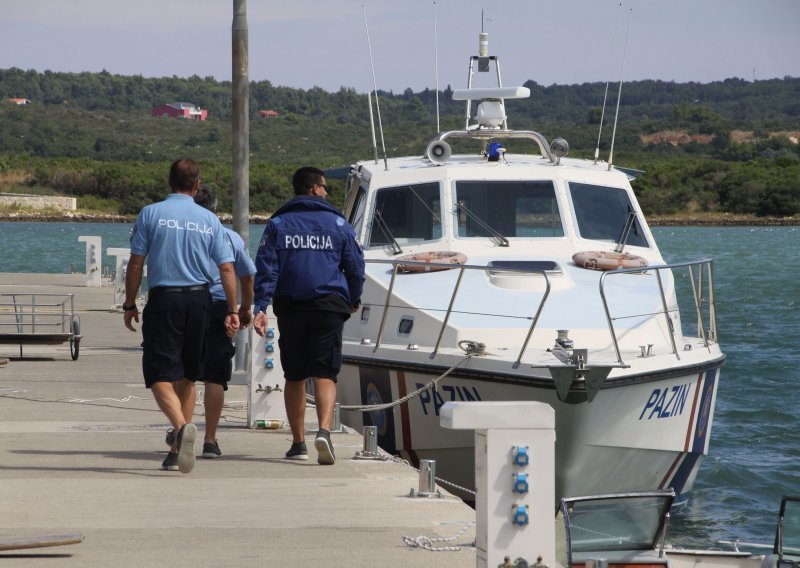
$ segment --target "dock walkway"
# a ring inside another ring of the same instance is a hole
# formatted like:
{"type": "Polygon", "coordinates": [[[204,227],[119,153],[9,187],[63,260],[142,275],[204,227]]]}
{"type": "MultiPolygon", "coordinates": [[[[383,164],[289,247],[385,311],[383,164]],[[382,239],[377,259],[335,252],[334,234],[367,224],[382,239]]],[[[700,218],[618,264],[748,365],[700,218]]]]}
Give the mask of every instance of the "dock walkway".
{"type": "MultiPolygon", "coordinates": [[[[77,533],[85,535],[84,542],[67,546],[0,552],[2,568],[14,566],[194,567],[301,566],[338,567],[475,567],[474,524],[453,542],[438,542],[434,546],[462,545],[461,550],[437,552],[405,546],[402,536],[452,537],[474,520],[474,511],[449,493],[440,499],[408,498],[409,489],[418,487],[418,473],[410,466],[390,461],[363,461],[351,459],[362,446],[362,436],[353,432],[332,434],[338,462],[333,466],[318,466],[312,443],[308,463],[281,459],[292,440],[289,430],[253,430],[246,427],[246,386],[234,385],[228,391],[218,438],[224,457],[216,460],[199,459],[189,475],[159,469],[167,449],[163,439],[167,424],[141,378],[141,334],[125,330],[121,313],[112,311],[113,287],[85,287],[83,275],[31,274],[0,274],[0,292],[31,293],[74,293],[81,320],[80,359],[72,361],[68,345],[25,346],[20,360],[18,345],[0,345],[0,388],[0,538],[77,533]]],[[[202,444],[203,407],[198,403],[196,417],[202,444]]],[[[316,431],[316,423],[309,422],[306,429],[316,431]]]]}

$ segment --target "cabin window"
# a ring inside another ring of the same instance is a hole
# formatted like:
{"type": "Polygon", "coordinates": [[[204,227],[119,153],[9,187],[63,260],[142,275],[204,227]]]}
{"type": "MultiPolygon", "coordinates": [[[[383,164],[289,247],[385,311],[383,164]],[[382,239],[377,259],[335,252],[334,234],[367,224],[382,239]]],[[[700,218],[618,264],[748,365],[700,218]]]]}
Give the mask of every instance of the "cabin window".
{"type": "Polygon", "coordinates": [[[366,204],[366,189],[363,187],[359,187],[357,194],[354,201],[350,216],[348,220],[354,231],[357,236],[360,237],[363,223],[366,204]]]}
{"type": "Polygon", "coordinates": [[[554,188],[552,181],[457,181],[456,187],[458,237],[491,237],[499,234],[505,237],[564,237],[564,232],[554,188]]]}
{"type": "Polygon", "coordinates": [[[376,192],[374,211],[371,221],[370,236],[368,246],[381,246],[391,244],[393,239],[400,245],[440,239],[442,235],[440,190],[438,182],[437,183],[413,184],[381,189],[376,192]]]}
{"type": "MultiPolygon", "coordinates": [[[[578,231],[581,237],[587,239],[614,242],[619,242],[629,216],[634,209],[627,193],[624,189],[604,186],[570,182],[569,189],[577,223],[578,231]]],[[[645,247],[649,246],[638,217],[633,223],[626,241],[626,245],[645,247]]]]}

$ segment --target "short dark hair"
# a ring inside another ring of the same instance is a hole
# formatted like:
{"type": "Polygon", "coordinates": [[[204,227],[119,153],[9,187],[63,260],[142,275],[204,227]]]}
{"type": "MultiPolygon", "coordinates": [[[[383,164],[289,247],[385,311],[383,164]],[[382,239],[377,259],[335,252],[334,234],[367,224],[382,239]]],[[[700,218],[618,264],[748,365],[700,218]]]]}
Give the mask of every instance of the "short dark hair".
{"type": "Polygon", "coordinates": [[[200,176],[200,167],[194,160],[187,158],[181,158],[174,161],[171,166],[169,176],[169,185],[173,192],[177,191],[184,192],[190,192],[193,188],[200,176]]]}
{"type": "Polygon", "coordinates": [[[194,198],[195,203],[213,212],[216,212],[218,201],[214,191],[210,188],[206,186],[201,186],[198,190],[194,198]]]}
{"type": "Polygon", "coordinates": [[[308,195],[313,186],[321,183],[325,175],[323,171],[317,168],[309,166],[305,166],[298,169],[294,174],[292,179],[292,183],[295,195],[308,195]]]}

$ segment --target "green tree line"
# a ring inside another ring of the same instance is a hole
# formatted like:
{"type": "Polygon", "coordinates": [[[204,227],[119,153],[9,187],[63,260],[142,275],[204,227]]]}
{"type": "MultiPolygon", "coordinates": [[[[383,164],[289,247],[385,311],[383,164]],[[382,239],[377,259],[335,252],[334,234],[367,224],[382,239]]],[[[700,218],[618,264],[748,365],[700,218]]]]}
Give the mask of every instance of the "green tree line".
{"type": "MultiPolygon", "coordinates": [[[[144,205],[164,196],[167,165],[177,156],[191,156],[202,162],[204,180],[220,193],[222,210],[230,208],[231,164],[231,84],[208,77],[149,78],[98,73],[40,72],[13,68],[0,70],[0,150],[0,177],[9,172],[27,188],[78,196],[80,206],[97,202],[126,214],[135,213],[144,205]],[[207,122],[152,118],[150,111],[159,105],[176,101],[189,102],[210,111],[207,122]],[[6,101],[13,97],[29,99],[32,103],[21,107],[6,101]]],[[[638,80],[623,85],[614,153],[616,164],[648,171],[633,184],[647,213],[723,212],[790,217],[800,212],[800,149],[787,133],[800,131],[800,79],[790,78],[751,82],[739,78],[704,84],[638,80]],[[661,132],[680,132],[696,141],[678,144],[646,136],[661,132]],[[731,135],[738,131],[750,132],[750,139],[741,142],[731,135]]],[[[305,163],[338,168],[373,155],[367,95],[343,88],[333,94],[318,88],[307,90],[273,86],[269,81],[256,81],[250,86],[250,200],[252,212],[269,212],[289,196],[288,179],[294,168],[305,163]],[[277,110],[278,119],[258,119],[257,110],[277,110]]],[[[531,98],[507,102],[510,128],[541,131],[549,139],[562,136],[570,142],[572,156],[591,157],[597,142],[605,83],[543,86],[528,80],[531,98]]],[[[379,92],[387,155],[421,155],[436,126],[436,91],[379,92]]],[[[450,86],[439,93],[442,130],[464,128],[465,104],[452,102],[450,86]]],[[[600,156],[607,157],[616,97],[610,95],[604,121],[600,156]]]]}

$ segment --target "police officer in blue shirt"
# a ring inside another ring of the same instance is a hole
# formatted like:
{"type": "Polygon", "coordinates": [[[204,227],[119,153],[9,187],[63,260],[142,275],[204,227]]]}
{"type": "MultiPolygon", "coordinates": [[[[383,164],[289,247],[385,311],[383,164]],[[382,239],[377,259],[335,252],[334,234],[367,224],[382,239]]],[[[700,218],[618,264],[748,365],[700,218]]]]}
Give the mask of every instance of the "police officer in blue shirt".
{"type": "Polygon", "coordinates": [[[194,445],[196,426],[191,423],[195,401],[194,381],[202,378],[205,341],[211,307],[209,286],[215,279],[209,268],[210,261],[217,264],[227,301],[226,327],[233,333],[239,328],[232,249],[226,241],[222,225],[216,215],[194,203],[193,198],[199,187],[199,166],[192,160],[183,158],[175,161],[170,168],[169,183],[172,192],[165,200],[145,207],[139,213],[131,235],[131,254],[126,273],[126,299],[123,305],[125,326],[134,332],[133,321],[140,322],[136,301],[146,259],[149,290],[142,321],[143,349],[142,367],[146,387],[151,389],[158,405],[178,433],[173,446],[162,464],[163,469],[189,473],[195,464],[194,445]]]}
{"type": "Polygon", "coordinates": [[[254,329],[263,337],[267,327],[266,307],[271,303],[278,321],[280,357],[286,381],[284,397],[287,414],[294,441],[285,458],[308,460],[304,434],[307,377],[313,379],[319,429],[314,442],[318,455],[318,463],[330,465],[336,462],[330,437],[336,394],[336,383],[342,360],[342,333],[344,322],[359,308],[364,279],[364,256],[353,230],[341,213],[325,199],[327,188],[324,172],[316,168],[303,166],[293,176],[294,197],[273,214],[264,231],[256,257],[254,329]]]}

